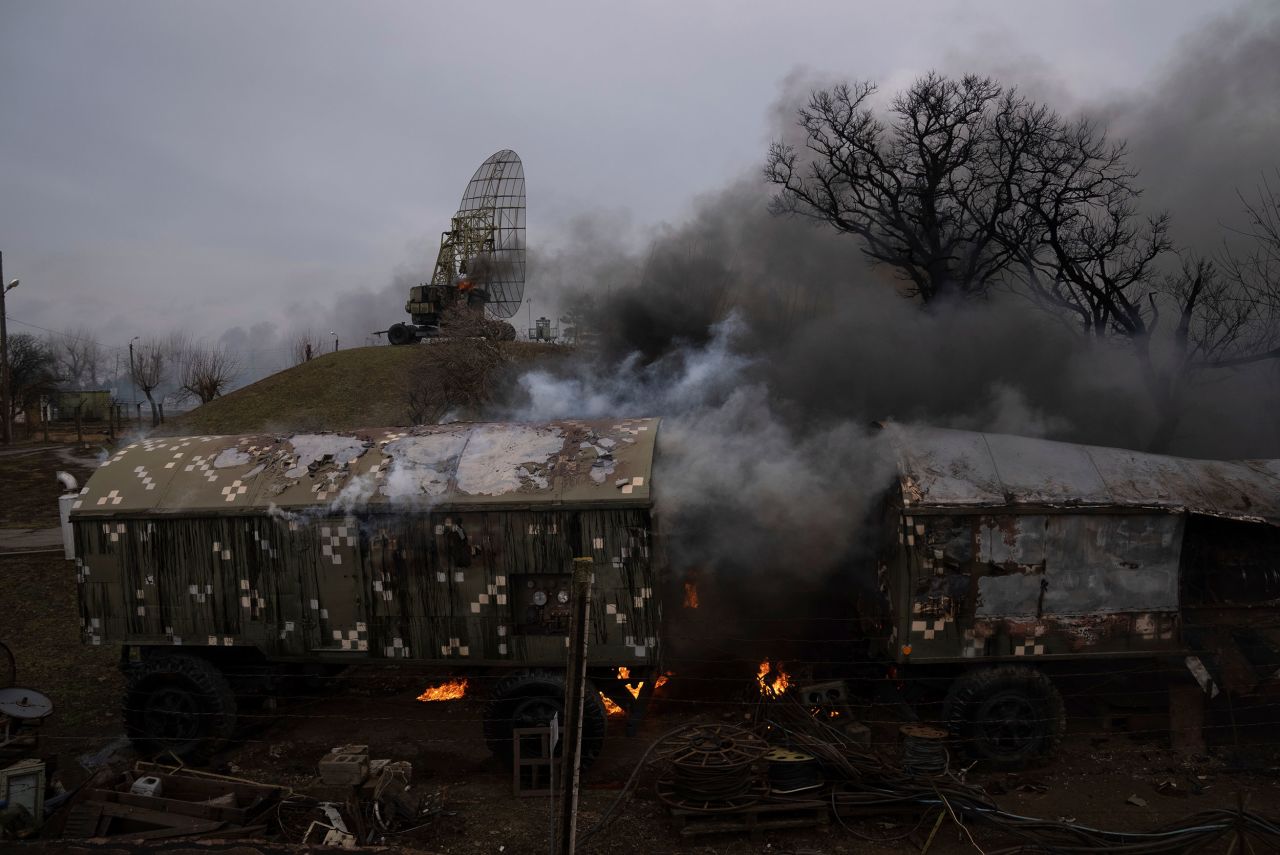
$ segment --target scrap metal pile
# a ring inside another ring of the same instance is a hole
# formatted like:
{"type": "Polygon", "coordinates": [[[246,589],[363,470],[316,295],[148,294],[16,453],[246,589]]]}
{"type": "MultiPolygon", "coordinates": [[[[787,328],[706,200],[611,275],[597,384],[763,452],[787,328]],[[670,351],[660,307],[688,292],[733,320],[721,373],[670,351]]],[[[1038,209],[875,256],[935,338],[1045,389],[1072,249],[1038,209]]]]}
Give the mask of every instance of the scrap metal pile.
{"type": "Polygon", "coordinates": [[[70,839],[97,838],[126,838],[132,840],[154,840],[180,838],[254,838],[266,832],[272,819],[271,814],[282,794],[282,788],[235,780],[220,776],[173,770],[141,762],[134,770],[125,772],[110,780],[93,779],[72,799],[68,810],[54,826],[54,836],[70,839]]]}
{"type": "Polygon", "coordinates": [[[113,774],[105,771],[95,775],[65,799],[65,808],[51,815],[43,836],[66,839],[101,838],[119,840],[234,839],[275,840],[290,844],[333,846],[349,849],[422,827],[443,812],[443,793],[423,791],[411,784],[412,766],[404,761],[370,760],[366,746],[347,745],[335,749],[319,761],[320,789],[308,796],[285,788],[193,769],[139,762],[130,770],[113,774]]]}
{"type": "Polygon", "coordinates": [[[867,841],[886,844],[922,835],[926,852],[945,823],[952,823],[963,837],[988,855],[1023,853],[1124,853],[1132,855],[1199,852],[1215,844],[1234,846],[1237,851],[1277,851],[1280,847],[1280,821],[1243,809],[1201,811],[1173,824],[1146,832],[1100,830],[1062,819],[1051,820],[1019,815],[1000,809],[990,795],[953,769],[942,731],[920,726],[905,727],[903,745],[895,752],[880,751],[866,740],[865,727],[834,724],[827,711],[806,706],[793,692],[762,698],[752,722],[743,727],[711,723],[690,724],[664,735],[649,748],[616,801],[582,840],[587,843],[610,823],[643,769],[657,767],[656,795],[667,807],[676,828],[684,835],[731,831],[756,832],[837,822],[849,833],[867,841]],[[884,835],[871,834],[866,820],[893,817],[898,830],[884,835]]]}

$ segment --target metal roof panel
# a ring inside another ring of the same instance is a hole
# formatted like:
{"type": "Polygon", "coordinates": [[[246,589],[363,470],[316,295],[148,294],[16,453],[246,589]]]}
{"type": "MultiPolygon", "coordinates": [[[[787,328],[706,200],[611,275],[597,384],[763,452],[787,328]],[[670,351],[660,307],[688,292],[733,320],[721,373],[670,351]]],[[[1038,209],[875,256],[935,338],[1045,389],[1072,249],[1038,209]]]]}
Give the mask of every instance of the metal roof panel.
{"type": "Polygon", "coordinates": [[[1222,517],[1280,524],[1280,460],[1236,461],[1201,460],[1024,437],[890,423],[883,424],[897,453],[900,483],[906,505],[922,508],[1026,506],[1041,507],[1122,507],[1177,510],[1222,517]]]}
{"type": "Polygon", "coordinates": [[[125,447],[102,464],[83,489],[74,516],[253,513],[321,506],[347,511],[400,505],[411,508],[557,504],[649,505],[658,419],[616,419],[535,424],[505,423],[460,423],[401,429],[364,430],[342,433],[148,438],[125,447]]]}

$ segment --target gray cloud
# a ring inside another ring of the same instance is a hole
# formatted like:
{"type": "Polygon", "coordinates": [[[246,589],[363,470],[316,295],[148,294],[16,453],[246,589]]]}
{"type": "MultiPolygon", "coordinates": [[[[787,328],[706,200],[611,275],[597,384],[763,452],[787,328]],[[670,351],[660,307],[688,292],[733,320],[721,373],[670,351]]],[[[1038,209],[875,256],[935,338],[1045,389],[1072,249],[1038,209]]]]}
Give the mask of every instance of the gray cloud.
{"type": "MultiPolygon", "coordinates": [[[[691,200],[754,167],[770,130],[761,119],[762,102],[797,63],[843,76],[907,74],[934,64],[951,46],[1000,37],[1062,71],[1075,91],[1093,91],[1102,80],[1139,80],[1200,14],[1196,2],[1140,2],[1088,13],[1003,0],[979,8],[960,2],[905,4],[868,11],[832,0],[796,9],[668,3],[602,8],[589,2],[493,7],[304,2],[187,4],[140,0],[103,4],[21,0],[6,5],[0,36],[0,92],[5,130],[0,140],[0,234],[9,269],[29,283],[10,306],[19,319],[58,329],[91,318],[111,345],[157,329],[185,328],[203,337],[270,318],[281,331],[355,291],[382,293],[403,265],[424,272],[437,239],[473,166],[492,150],[511,145],[529,164],[532,246],[550,248],[597,210],[627,210],[641,231],[689,216],[691,200]]],[[[351,308],[347,340],[358,340],[370,325],[351,308]]]]}

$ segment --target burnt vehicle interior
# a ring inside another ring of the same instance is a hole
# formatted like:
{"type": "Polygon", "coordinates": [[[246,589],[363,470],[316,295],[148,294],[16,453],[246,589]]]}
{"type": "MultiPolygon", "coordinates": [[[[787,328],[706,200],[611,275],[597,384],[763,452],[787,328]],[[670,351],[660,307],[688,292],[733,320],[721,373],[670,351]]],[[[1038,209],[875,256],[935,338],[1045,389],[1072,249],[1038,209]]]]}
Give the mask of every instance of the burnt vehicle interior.
{"type": "Polygon", "coordinates": [[[1280,628],[1275,609],[1280,603],[1280,529],[1271,525],[1191,515],[1187,523],[1181,563],[1185,643],[1189,649],[1206,654],[1206,665],[1229,692],[1246,693],[1264,689],[1280,671],[1280,628]]]}

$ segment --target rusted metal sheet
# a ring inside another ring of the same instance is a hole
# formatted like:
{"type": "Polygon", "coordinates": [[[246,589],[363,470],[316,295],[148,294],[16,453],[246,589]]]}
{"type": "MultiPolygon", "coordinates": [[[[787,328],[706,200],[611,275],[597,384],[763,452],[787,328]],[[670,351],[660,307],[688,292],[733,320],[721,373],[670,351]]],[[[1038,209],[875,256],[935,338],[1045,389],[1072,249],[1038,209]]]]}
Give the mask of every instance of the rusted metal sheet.
{"type": "Polygon", "coordinates": [[[1178,607],[1178,571],[1183,518],[1172,515],[1050,515],[1030,514],[980,518],[975,532],[979,563],[987,573],[978,577],[977,616],[1070,615],[1131,611],[1176,611],[1178,607]]]}
{"type": "Polygon", "coordinates": [[[1155,652],[1179,648],[1179,568],[1184,517],[1170,514],[972,513],[905,515],[899,567],[909,581],[897,606],[902,610],[894,640],[896,657],[917,661],[993,657],[1067,656],[1155,652]]]}
{"type": "Polygon", "coordinates": [[[1145,509],[1188,512],[1223,518],[1280,524],[1280,461],[1207,461],[1023,437],[887,423],[883,425],[897,451],[901,492],[907,508],[917,510],[997,507],[1145,509]]]}

